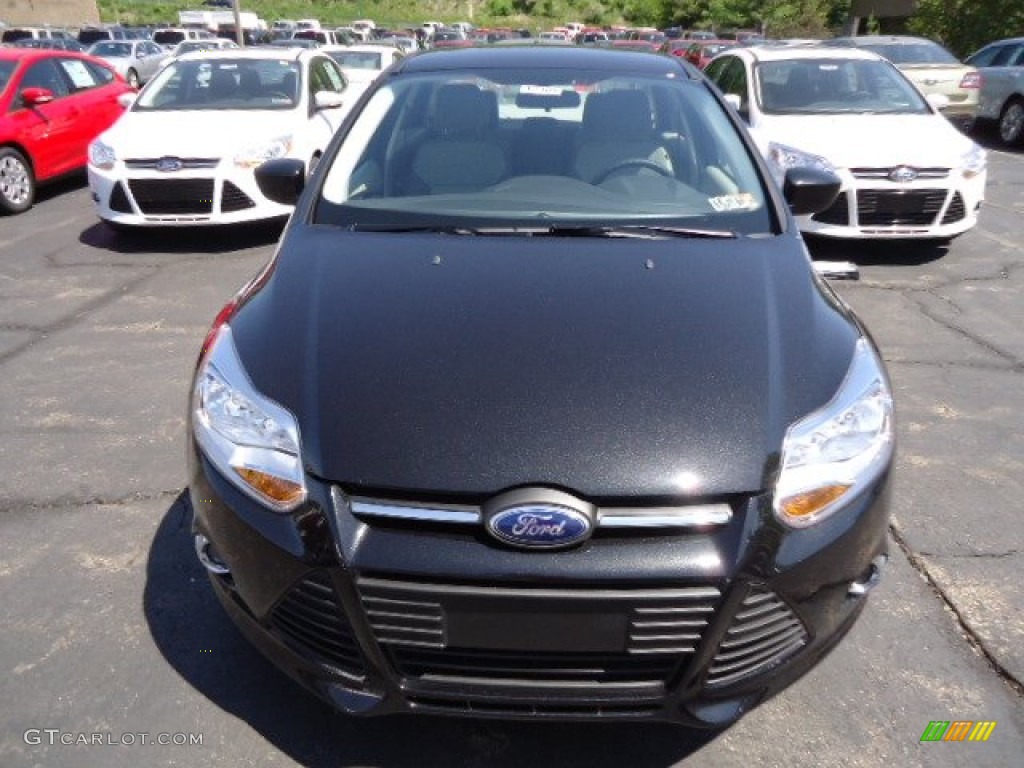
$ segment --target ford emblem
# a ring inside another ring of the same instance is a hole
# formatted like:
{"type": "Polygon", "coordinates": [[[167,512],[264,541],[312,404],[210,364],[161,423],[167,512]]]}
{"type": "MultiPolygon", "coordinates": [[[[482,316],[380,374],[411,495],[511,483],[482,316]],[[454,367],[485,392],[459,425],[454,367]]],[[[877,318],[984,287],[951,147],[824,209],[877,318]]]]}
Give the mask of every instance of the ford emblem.
{"type": "Polygon", "coordinates": [[[505,508],[492,515],[487,522],[487,528],[494,537],[506,543],[523,548],[562,548],[577,544],[590,536],[593,526],[591,518],[579,511],[572,508],[549,504],[522,504],[505,508]]]}
{"type": "Polygon", "coordinates": [[[183,168],[184,164],[181,159],[174,157],[162,157],[155,162],[155,170],[162,172],[175,172],[180,170],[183,168]]]}
{"type": "Polygon", "coordinates": [[[898,166],[891,171],[888,175],[888,178],[892,181],[900,183],[905,183],[913,181],[918,178],[918,173],[916,169],[906,166],[898,166]]]}

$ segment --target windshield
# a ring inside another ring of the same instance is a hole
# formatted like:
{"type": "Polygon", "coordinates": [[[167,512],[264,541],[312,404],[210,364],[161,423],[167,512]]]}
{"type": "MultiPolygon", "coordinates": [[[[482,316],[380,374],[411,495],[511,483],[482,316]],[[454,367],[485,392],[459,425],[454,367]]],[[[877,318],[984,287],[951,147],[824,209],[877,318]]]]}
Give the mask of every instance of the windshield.
{"type": "Polygon", "coordinates": [[[177,61],[164,68],[142,92],[131,109],[141,111],[204,110],[282,110],[294,108],[298,102],[300,71],[298,63],[273,59],[218,59],[206,58],[201,60],[177,61]]]}
{"type": "Polygon", "coordinates": [[[927,103],[913,85],[888,62],[875,60],[828,59],[793,59],[761,62],[757,68],[758,94],[763,113],[771,114],[795,114],[818,113],[824,114],[863,113],[925,114],[931,111],[927,103]]]}
{"type": "Polygon", "coordinates": [[[15,67],[16,61],[7,60],[5,61],[0,61],[0,96],[5,91],[15,67]]]}
{"type": "Polygon", "coordinates": [[[476,73],[448,72],[394,77],[373,94],[332,159],[315,217],[320,222],[359,228],[478,227],[523,229],[636,225],[726,230],[748,234],[771,231],[773,217],[768,211],[763,183],[738,133],[704,83],[670,77],[630,77],[604,70],[482,70],[476,73]]]}
{"type": "Polygon", "coordinates": [[[927,64],[960,65],[959,60],[938,44],[926,41],[911,43],[871,44],[860,44],[859,47],[877,54],[896,64],[927,64]]]}
{"type": "Polygon", "coordinates": [[[90,54],[103,57],[124,58],[132,57],[132,43],[127,43],[106,41],[96,43],[90,48],[90,54]]]}
{"type": "Polygon", "coordinates": [[[378,70],[382,69],[382,54],[374,52],[351,51],[340,50],[336,51],[330,51],[329,54],[342,68],[374,70],[378,70]]]}

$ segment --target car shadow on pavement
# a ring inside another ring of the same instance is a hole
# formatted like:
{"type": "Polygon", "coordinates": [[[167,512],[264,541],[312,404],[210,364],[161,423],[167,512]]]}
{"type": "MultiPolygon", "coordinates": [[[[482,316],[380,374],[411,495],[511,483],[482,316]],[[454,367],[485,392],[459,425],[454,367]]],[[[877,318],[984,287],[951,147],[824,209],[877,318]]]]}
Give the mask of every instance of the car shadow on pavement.
{"type": "Polygon", "coordinates": [[[932,241],[896,240],[887,241],[837,240],[804,235],[804,239],[814,261],[849,261],[859,265],[875,265],[918,266],[944,258],[949,251],[950,245],[932,241]]]}
{"type": "Polygon", "coordinates": [[[136,231],[116,231],[99,220],[80,233],[79,242],[90,247],[122,254],[148,254],[161,253],[202,254],[241,251],[274,244],[280,238],[286,219],[276,219],[240,225],[226,225],[214,227],[188,227],[140,228],[136,231]]]}
{"type": "Polygon", "coordinates": [[[59,196],[83,189],[87,187],[88,181],[86,173],[82,170],[73,172],[49,182],[41,183],[38,187],[33,205],[38,205],[59,196]]]}
{"type": "MultiPolygon", "coordinates": [[[[280,673],[243,638],[219,604],[194,553],[190,531],[191,510],[186,491],[181,493],[168,508],[150,547],[144,596],[144,615],[157,648],[177,673],[217,707],[249,724],[262,737],[299,764],[313,768],[341,768],[345,766],[481,766],[582,767],[625,765],[636,768],[669,766],[702,748],[720,733],[685,729],[660,723],[532,723],[400,715],[360,719],[338,713],[280,673]]],[[[241,738],[233,720],[204,716],[207,743],[225,741],[221,754],[231,754],[231,739],[241,738]]],[[[253,755],[251,743],[237,753],[253,755]]]]}

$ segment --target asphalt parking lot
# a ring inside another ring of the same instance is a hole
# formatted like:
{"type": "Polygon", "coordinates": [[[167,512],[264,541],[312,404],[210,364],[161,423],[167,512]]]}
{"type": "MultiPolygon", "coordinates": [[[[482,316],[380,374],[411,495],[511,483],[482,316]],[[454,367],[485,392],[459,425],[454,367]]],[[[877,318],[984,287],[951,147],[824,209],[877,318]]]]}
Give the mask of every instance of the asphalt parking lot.
{"type": "Polygon", "coordinates": [[[814,246],[816,257],[858,261],[862,280],[834,284],[870,327],[887,359],[897,395],[899,441],[889,568],[858,624],[844,642],[809,675],[720,735],[696,733],[660,725],[533,724],[406,717],[358,720],[335,714],[280,675],[240,637],[218,605],[192,552],[183,490],[186,389],[195,357],[209,323],[225,300],[271,256],[279,229],[258,226],[224,233],[165,233],[118,238],[96,222],[82,179],[50,187],[30,213],[0,220],[0,751],[2,768],[207,765],[344,767],[367,766],[629,766],[1020,766],[1024,760],[1024,271],[1024,152],[994,151],[990,155],[988,198],[980,226],[947,248],[888,245],[814,246]],[[988,741],[921,743],[922,733],[933,720],[996,722],[988,741]]]}

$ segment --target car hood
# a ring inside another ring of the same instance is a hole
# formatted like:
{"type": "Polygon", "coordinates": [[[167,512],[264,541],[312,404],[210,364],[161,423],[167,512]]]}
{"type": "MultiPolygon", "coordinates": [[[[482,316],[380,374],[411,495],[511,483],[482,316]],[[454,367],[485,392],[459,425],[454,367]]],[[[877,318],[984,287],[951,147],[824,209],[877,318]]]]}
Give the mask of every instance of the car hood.
{"type": "Polygon", "coordinates": [[[660,499],[757,491],[771,483],[787,425],[832,399],[848,367],[859,331],[836,298],[817,282],[796,235],[724,241],[437,236],[345,233],[332,228],[291,227],[267,283],[231,321],[240,357],[256,388],[297,415],[306,470],[330,482],[377,492],[478,498],[525,484],[561,487],[593,499],[624,497],[660,499]]]}
{"type": "Polygon", "coordinates": [[[114,148],[119,158],[145,158],[171,156],[204,158],[231,156],[250,147],[277,137],[294,133],[296,128],[296,110],[218,110],[174,111],[128,111],[100,138],[114,148]]]}
{"type": "Polygon", "coordinates": [[[770,140],[822,156],[838,167],[889,167],[903,164],[921,167],[938,167],[955,168],[959,166],[961,156],[971,149],[973,142],[955,129],[945,118],[930,113],[922,115],[884,115],[872,114],[765,116],[753,132],[760,147],[765,151],[770,140]]]}

